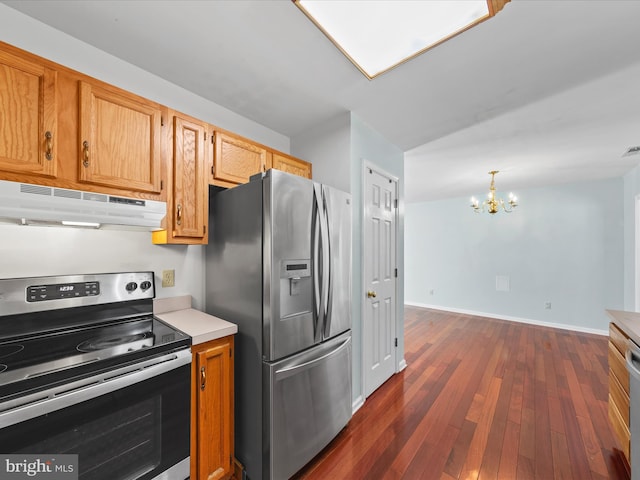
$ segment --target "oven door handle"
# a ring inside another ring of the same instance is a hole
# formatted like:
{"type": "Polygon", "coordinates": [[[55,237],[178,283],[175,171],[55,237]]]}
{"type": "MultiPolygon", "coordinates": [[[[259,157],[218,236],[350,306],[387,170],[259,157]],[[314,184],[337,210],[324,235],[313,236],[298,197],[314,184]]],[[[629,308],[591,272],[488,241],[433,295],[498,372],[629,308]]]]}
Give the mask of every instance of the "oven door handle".
{"type": "Polygon", "coordinates": [[[14,399],[0,404],[0,429],[12,425],[80,403],[154,377],[191,363],[192,356],[189,348],[116,369],[39,392],[14,399]]]}

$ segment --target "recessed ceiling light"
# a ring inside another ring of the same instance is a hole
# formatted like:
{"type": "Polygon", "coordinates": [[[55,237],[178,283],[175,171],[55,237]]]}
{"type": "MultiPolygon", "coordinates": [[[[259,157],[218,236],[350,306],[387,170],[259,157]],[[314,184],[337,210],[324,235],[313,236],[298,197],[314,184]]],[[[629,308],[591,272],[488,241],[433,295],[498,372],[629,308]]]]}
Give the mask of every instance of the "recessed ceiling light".
{"type": "Polygon", "coordinates": [[[346,0],[338,1],[316,0],[294,0],[294,2],[361,72],[371,79],[416,56],[494,15],[510,0],[431,0],[427,1],[395,0],[346,0]]]}

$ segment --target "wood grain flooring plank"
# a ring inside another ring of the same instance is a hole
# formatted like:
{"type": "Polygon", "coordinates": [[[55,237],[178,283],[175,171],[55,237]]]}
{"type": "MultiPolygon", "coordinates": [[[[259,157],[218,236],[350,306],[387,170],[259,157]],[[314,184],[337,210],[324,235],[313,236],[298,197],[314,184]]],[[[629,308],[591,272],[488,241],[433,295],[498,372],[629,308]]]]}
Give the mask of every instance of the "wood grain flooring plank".
{"type": "Polygon", "coordinates": [[[497,478],[500,480],[512,480],[516,478],[517,473],[518,457],[520,434],[520,424],[511,421],[507,421],[502,447],[500,451],[500,463],[497,478]]]}
{"type": "Polygon", "coordinates": [[[551,431],[551,447],[552,451],[554,480],[572,480],[573,476],[569,459],[569,455],[566,436],[562,433],[554,431],[551,431]]]}
{"type": "Polygon", "coordinates": [[[448,459],[444,467],[444,472],[456,479],[459,477],[467,455],[477,424],[466,420],[459,431],[458,436],[449,453],[448,459]]]}
{"type": "Polygon", "coordinates": [[[535,472],[536,478],[553,478],[553,460],[551,446],[551,434],[548,405],[548,400],[545,382],[537,379],[535,390],[535,407],[534,411],[535,421],[535,472]]]}
{"type": "Polygon", "coordinates": [[[492,423],[502,381],[502,379],[494,377],[491,381],[482,412],[473,436],[466,459],[461,472],[461,477],[470,480],[477,480],[486,450],[487,441],[492,423]]]}

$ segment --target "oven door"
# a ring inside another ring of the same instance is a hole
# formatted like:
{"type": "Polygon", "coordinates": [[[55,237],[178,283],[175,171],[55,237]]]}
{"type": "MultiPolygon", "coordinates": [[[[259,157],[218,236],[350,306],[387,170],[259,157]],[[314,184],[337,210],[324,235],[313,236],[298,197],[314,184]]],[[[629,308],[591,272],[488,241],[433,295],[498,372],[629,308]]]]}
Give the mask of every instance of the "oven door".
{"type": "Polygon", "coordinates": [[[0,452],[31,454],[78,454],[79,479],[91,480],[160,479],[182,480],[189,477],[190,407],[190,373],[191,351],[185,349],[53,388],[46,391],[27,395],[0,405],[0,452]]]}

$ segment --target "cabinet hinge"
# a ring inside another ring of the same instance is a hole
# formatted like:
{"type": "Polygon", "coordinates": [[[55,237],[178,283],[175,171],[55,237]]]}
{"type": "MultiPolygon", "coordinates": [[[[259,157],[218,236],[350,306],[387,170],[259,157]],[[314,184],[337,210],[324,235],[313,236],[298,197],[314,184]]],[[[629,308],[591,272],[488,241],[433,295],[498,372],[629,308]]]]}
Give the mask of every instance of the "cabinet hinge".
{"type": "Polygon", "coordinates": [[[164,189],[164,185],[163,180],[161,180],[160,187],[161,191],[162,190],[164,189]]]}
{"type": "Polygon", "coordinates": [[[394,271],[394,275],[397,279],[398,275],[398,268],[395,268],[394,271]]]}
{"type": "Polygon", "coordinates": [[[204,135],[204,141],[208,140],[207,139],[207,133],[205,130],[204,135]]]}
{"type": "Polygon", "coordinates": [[[396,208],[397,210],[398,206],[398,199],[395,199],[394,202],[394,208],[396,208]]]}
{"type": "Polygon", "coordinates": [[[398,339],[396,336],[395,341],[395,347],[398,347],[398,339]]]}
{"type": "Polygon", "coordinates": [[[164,119],[162,115],[161,118],[161,126],[164,126],[164,119]]]}
{"type": "Polygon", "coordinates": [[[215,139],[216,135],[215,132],[213,132],[211,138],[211,143],[214,144],[215,144],[215,139]]]}
{"type": "Polygon", "coordinates": [[[204,226],[203,227],[203,235],[206,235],[207,231],[207,229],[206,225],[204,226]]]}

